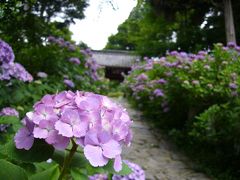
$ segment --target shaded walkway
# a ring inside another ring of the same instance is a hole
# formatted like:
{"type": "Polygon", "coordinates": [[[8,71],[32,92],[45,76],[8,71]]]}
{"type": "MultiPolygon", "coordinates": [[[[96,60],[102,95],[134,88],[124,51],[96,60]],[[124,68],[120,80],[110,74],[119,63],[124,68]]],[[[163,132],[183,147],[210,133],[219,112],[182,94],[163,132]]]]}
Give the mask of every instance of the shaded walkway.
{"type": "Polygon", "coordinates": [[[113,99],[124,106],[128,111],[130,115],[134,122],[132,127],[133,131],[133,139],[131,147],[124,150],[123,158],[128,159],[140,165],[145,170],[146,174],[146,179],[153,180],[206,180],[210,179],[203,174],[195,171],[191,168],[190,161],[185,157],[181,154],[175,151],[165,139],[159,133],[156,137],[147,124],[141,121],[141,116],[140,112],[130,107],[126,100],[122,98],[113,99]]]}

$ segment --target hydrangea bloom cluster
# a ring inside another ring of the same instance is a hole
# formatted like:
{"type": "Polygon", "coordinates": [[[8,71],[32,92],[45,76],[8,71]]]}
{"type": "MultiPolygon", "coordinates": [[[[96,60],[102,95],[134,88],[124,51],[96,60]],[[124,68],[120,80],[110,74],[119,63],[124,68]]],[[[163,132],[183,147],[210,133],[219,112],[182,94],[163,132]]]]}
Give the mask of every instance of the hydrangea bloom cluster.
{"type": "Polygon", "coordinates": [[[71,62],[78,65],[80,64],[80,62],[79,58],[75,57],[71,57],[69,60],[69,62],[71,62]]]}
{"type": "Polygon", "coordinates": [[[99,76],[97,71],[100,67],[97,63],[95,59],[94,59],[92,55],[93,55],[91,49],[87,48],[88,49],[82,50],[80,51],[87,57],[87,61],[85,63],[85,67],[89,69],[89,73],[88,74],[92,79],[96,81],[97,80],[99,80],[99,76]]]}
{"type": "Polygon", "coordinates": [[[0,64],[3,64],[13,62],[15,57],[12,49],[7,43],[1,40],[0,41],[0,64]]]}
{"type": "Polygon", "coordinates": [[[70,88],[74,88],[75,86],[74,82],[73,81],[68,79],[64,79],[64,81],[63,81],[66,86],[70,88]]]}
{"type": "Polygon", "coordinates": [[[153,93],[156,97],[163,97],[164,95],[164,94],[161,89],[155,89],[153,93]]]}
{"type": "MultiPolygon", "coordinates": [[[[94,81],[99,80],[99,76],[97,70],[98,70],[100,66],[96,63],[96,60],[92,57],[92,53],[91,49],[87,48],[88,49],[82,50],[79,51],[85,55],[87,59],[84,65],[88,70],[88,74],[94,81]]],[[[52,43],[57,44],[59,47],[66,48],[71,51],[75,51],[76,49],[76,48],[75,44],[69,43],[71,42],[66,41],[62,38],[58,38],[53,36],[49,36],[48,39],[49,42],[52,43]]],[[[68,59],[68,61],[78,65],[81,63],[78,57],[72,57],[68,59]]]]}
{"type": "Polygon", "coordinates": [[[19,114],[17,110],[13,108],[9,107],[7,107],[3,108],[0,112],[0,116],[14,116],[19,117],[19,114]]]}
{"type": "Polygon", "coordinates": [[[78,91],[75,93],[71,91],[66,91],[53,95],[46,95],[38,102],[33,107],[33,111],[27,113],[23,121],[24,127],[19,130],[15,136],[15,143],[17,148],[29,150],[32,146],[35,138],[44,139],[48,144],[52,145],[57,149],[65,149],[68,145],[71,139],[75,141],[80,146],[83,148],[85,157],[89,160],[90,164],[95,167],[106,165],[110,159],[114,159],[114,168],[116,171],[120,171],[122,167],[121,153],[123,144],[129,145],[132,138],[132,134],[130,128],[132,122],[129,117],[127,111],[115,103],[105,96],[91,93],[78,91]]]}
{"type": "Polygon", "coordinates": [[[91,57],[89,57],[85,63],[85,67],[89,69],[90,75],[91,78],[96,81],[97,80],[99,79],[98,73],[97,70],[98,70],[100,66],[97,64],[96,60],[91,57]]]}
{"type": "MultiPolygon", "coordinates": [[[[14,116],[19,117],[19,114],[17,110],[13,108],[9,107],[7,107],[3,108],[0,112],[0,117],[3,116],[14,116]]],[[[0,124],[0,132],[6,132],[7,128],[11,125],[7,124],[0,124]]]]}
{"type": "MultiPolygon", "coordinates": [[[[124,161],[129,167],[129,169],[130,167],[132,171],[133,172],[128,175],[113,175],[112,180],[145,180],[145,173],[143,169],[138,165],[132,162],[125,160],[124,161]]],[[[108,180],[107,175],[99,174],[95,174],[97,175],[91,176],[90,175],[89,180],[108,180]]]]}
{"type": "Polygon", "coordinates": [[[173,87],[182,88],[191,94],[189,96],[194,99],[194,98],[204,96],[213,96],[232,97],[234,98],[239,96],[239,80],[238,76],[239,72],[238,68],[240,53],[240,47],[234,43],[230,42],[225,48],[221,43],[216,45],[213,51],[208,50],[200,51],[195,54],[175,51],[167,52],[166,56],[157,58],[155,57],[149,58],[145,56],[142,63],[137,63],[133,66],[129,76],[127,76],[124,83],[130,89],[129,93],[138,103],[140,105],[147,99],[161,103],[165,101],[168,102],[168,106],[160,106],[162,112],[167,112],[170,110],[171,104],[174,104],[171,97],[176,95],[173,87]],[[216,77],[219,77],[218,82],[216,81],[216,77]],[[226,89],[223,91],[219,91],[219,89],[226,89]],[[191,95],[197,95],[193,98],[191,95]],[[226,58],[220,59],[221,56],[226,58]]]}
{"type": "Polygon", "coordinates": [[[58,38],[53,36],[49,36],[48,39],[49,42],[52,43],[57,44],[59,47],[66,48],[70,51],[75,51],[76,49],[76,48],[75,44],[73,44],[68,41],[66,41],[62,38],[58,38]]]}
{"type": "Polygon", "coordinates": [[[1,40],[0,41],[0,80],[10,80],[11,78],[15,78],[25,82],[30,82],[34,79],[33,78],[25,69],[21,64],[13,62],[15,57],[12,48],[5,42],[1,40]]]}

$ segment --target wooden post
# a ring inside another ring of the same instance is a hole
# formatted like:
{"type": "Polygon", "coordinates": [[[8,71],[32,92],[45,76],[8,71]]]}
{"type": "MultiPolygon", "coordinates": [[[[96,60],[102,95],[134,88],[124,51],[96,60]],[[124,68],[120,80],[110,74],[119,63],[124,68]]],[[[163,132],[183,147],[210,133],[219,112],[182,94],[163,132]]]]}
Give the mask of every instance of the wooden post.
{"type": "Polygon", "coordinates": [[[234,24],[234,20],[233,16],[232,5],[231,0],[223,0],[224,8],[225,25],[226,37],[226,41],[228,42],[232,42],[236,43],[235,29],[234,24]]]}

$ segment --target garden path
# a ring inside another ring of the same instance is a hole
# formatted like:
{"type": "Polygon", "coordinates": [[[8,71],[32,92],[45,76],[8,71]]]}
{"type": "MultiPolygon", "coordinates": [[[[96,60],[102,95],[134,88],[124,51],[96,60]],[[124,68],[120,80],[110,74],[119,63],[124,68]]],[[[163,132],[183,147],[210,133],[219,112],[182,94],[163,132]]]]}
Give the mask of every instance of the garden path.
{"type": "Polygon", "coordinates": [[[114,98],[114,100],[121,104],[128,110],[130,116],[134,122],[132,127],[133,131],[133,140],[130,148],[125,148],[123,154],[123,158],[134,162],[140,165],[145,171],[147,180],[210,180],[207,176],[194,170],[193,165],[185,156],[178,152],[177,153],[175,148],[158,132],[157,136],[153,134],[157,134],[146,123],[141,120],[141,113],[135,109],[131,108],[126,99],[122,98],[114,98]]]}

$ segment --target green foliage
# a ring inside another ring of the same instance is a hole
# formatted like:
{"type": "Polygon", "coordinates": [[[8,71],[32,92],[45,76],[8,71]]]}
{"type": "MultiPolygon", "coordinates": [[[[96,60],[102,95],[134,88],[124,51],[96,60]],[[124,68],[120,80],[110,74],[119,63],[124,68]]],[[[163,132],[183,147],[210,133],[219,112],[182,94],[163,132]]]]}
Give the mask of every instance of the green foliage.
{"type": "Polygon", "coordinates": [[[0,124],[6,124],[10,125],[7,129],[5,133],[4,132],[0,132],[0,158],[1,160],[1,156],[6,157],[7,155],[6,149],[5,148],[5,144],[12,140],[13,137],[16,132],[21,126],[21,124],[18,118],[10,116],[0,116],[0,124]]]}
{"type": "Polygon", "coordinates": [[[71,170],[71,175],[74,180],[82,179],[83,180],[88,180],[89,179],[87,175],[86,176],[86,171],[82,169],[74,168],[71,170]]]}
{"type": "Polygon", "coordinates": [[[54,148],[46,143],[46,142],[39,140],[41,141],[38,141],[36,140],[33,145],[33,147],[29,150],[20,150],[15,147],[15,143],[12,141],[9,142],[0,149],[1,153],[7,156],[9,159],[18,161],[23,162],[40,162],[45,161],[51,157],[54,151],[54,148]],[[38,150],[42,149],[41,150],[41,151],[38,150]]]}
{"type": "Polygon", "coordinates": [[[1,179],[14,180],[16,180],[16,178],[20,180],[26,180],[28,179],[26,174],[24,170],[21,168],[5,160],[1,159],[0,160],[0,173],[1,179]]]}
{"type": "Polygon", "coordinates": [[[45,179],[58,180],[59,174],[60,176],[60,171],[58,165],[55,165],[43,171],[33,175],[28,179],[33,180],[40,180],[45,179]]]}
{"type": "Polygon", "coordinates": [[[29,45],[30,44],[35,46],[41,44],[44,39],[51,34],[55,34],[56,29],[64,29],[69,26],[70,22],[74,22],[74,19],[82,19],[84,16],[83,12],[88,3],[84,0],[73,0],[69,1],[65,0],[61,1],[54,0],[49,1],[41,0],[29,0],[25,1],[17,0],[11,0],[10,2],[7,0],[2,0],[0,6],[0,22],[1,20],[0,29],[0,37],[8,41],[9,43],[14,44],[14,49],[18,50],[29,45]],[[51,22],[52,18],[61,13],[64,22],[51,22]]]}
{"type": "MultiPolygon", "coordinates": [[[[88,161],[84,156],[82,151],[80,150],[78,150],[74,155],[69,167],[70,168],[69,170],[72,176],[77,178],[79,176],[85,178],[83,177],[87,177],[87,175],[102,174],[106,174],[110,173],[111,174],[126,175],[131,173],[132,171],[123,161],[123,167],[121,171],[120,172],[116,172],[113,168],[113,161],[109,161],[109,163],[103,167],[92,167],[88,161]]],[[[65,157],[67,152],[61,151],[55,151],[53,156],[52,159],[60,165],[62,165],[64,161],[64,157],[65,157]]]]}

